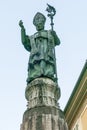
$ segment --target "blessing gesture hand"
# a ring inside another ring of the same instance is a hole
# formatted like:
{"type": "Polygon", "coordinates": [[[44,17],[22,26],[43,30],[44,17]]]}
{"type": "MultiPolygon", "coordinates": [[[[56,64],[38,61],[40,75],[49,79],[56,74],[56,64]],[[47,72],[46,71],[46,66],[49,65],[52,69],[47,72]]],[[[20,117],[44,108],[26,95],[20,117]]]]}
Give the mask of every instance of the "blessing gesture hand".
{"type": "Polygon", "coordinates": [[[19,21],[19,25],[21,28],[25,28],[24,27],[22,20],[19,21]]]}

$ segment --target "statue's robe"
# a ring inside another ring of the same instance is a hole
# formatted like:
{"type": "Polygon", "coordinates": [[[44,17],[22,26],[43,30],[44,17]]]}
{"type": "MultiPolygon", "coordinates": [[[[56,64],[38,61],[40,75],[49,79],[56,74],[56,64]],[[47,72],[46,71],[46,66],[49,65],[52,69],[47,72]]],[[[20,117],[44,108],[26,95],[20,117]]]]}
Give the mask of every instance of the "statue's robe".
{"type": "Polygon", "coordinates": [[[30,52],[30,54],[28,66],[28,76],[27,81],[28,83],[34,79],[40,77],[47,77],[52,79],[55,80],[55,57],[54,50],[55,46],[60,44],[60,41],[55,32],[54,31],[52,36],[52,32],[50,30],[48,31],[44,30],[42,31],[36,32],[34,35],[30,36],[26,36],[26,42],[23,43],[25,48],[30,52]]]}

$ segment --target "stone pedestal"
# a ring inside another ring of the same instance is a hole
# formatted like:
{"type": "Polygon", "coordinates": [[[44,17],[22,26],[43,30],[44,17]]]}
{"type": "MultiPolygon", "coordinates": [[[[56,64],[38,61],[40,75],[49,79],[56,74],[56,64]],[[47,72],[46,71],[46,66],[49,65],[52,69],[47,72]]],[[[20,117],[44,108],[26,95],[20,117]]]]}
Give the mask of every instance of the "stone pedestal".
{"type": "Polygon", "coordinates": [[[58,107],[58,106],[57,102],[60,96],[60,90],[56,83],[54,83],[51,79],[45,78],[38,78],[34,80],[29,84],[28,85],[26,88],[25,92],[25,96],[28,102],[28,108],[33,108],[39,106],[44,106],[42,105],[49,106],[53,106],[58,107]]]}
{"type": "Polygon", "coordinates": [[[24,113],[23,118],[23,119],[20,130],[68,130],[67,125],[64,118],[63,112],[59,109],[58,104],[57,102],[60,97],[60,90],[57,84],[50,79],[48,78],[38,78],[34,80],[26,87],[25,94],[25,96],[28,102],[27,109],[24,113]]]}

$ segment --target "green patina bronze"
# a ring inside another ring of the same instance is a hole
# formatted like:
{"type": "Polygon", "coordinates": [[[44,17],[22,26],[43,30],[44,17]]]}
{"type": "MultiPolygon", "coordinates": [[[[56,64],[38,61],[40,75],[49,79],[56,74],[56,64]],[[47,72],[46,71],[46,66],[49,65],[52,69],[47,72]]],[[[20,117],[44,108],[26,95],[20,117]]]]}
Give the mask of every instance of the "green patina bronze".
{"type": "Polygon", "coordinates": [[[26,50],[30,52],[30,54],[28,66],[28,74],[27,83],[28,83],[35,79],[39,77],[47,77],[53,80],[53,82],[54,80],[55,82],[57,77],[55,77],[56,73],[55,60],[55,54],[54,50],[55,46],[60,44],[60,41],[55,31],[52,30],[54,29],[48,30],[44,30],[45,23],[46,19],[44,15],[43,14],[38,12],[35,16],[33,20],[33,24],[35,25],[37,32],[30,36],[26,35],[26,32],[22,21],[19,22],[19,24],[21,28],[21,36],[22,42],[26,50]]]}

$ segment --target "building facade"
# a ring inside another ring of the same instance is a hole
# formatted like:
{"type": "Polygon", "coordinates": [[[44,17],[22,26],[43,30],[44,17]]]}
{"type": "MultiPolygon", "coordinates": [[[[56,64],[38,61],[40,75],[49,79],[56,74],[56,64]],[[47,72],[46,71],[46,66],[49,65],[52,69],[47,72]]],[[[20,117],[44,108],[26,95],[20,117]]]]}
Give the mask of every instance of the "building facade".
{"type": "Polygon", "coordinates": [[[64,112],[67,123],[68,124],[69,130],[87,130],[87,60],[86,62],[79,77],[72,93],[65,108],[64,112]]]}

